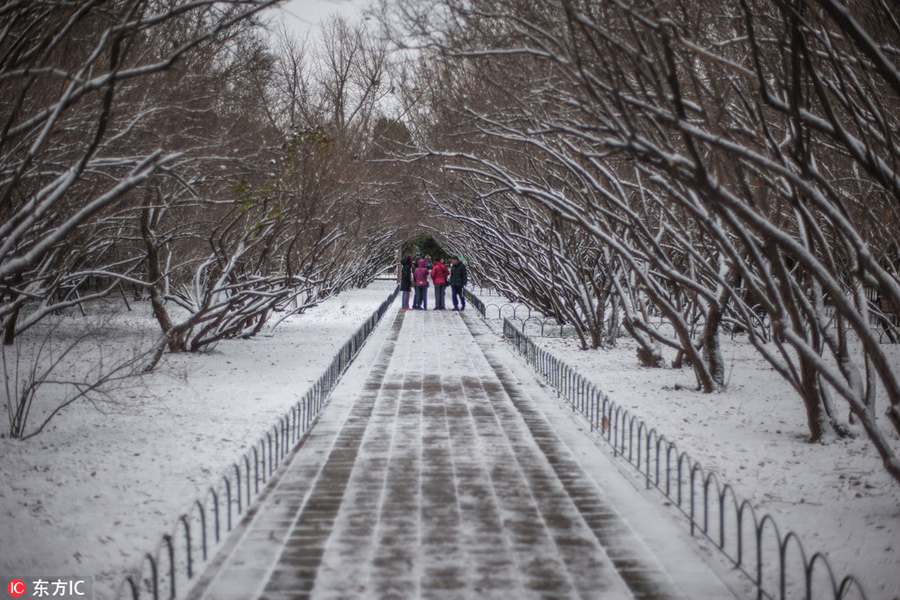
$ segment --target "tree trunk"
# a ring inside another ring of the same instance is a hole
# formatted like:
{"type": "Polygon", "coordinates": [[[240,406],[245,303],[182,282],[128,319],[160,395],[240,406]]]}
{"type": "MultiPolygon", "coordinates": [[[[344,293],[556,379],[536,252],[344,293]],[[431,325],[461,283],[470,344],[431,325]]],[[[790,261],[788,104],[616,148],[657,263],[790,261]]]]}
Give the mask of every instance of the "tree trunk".
{"type": "MultiPolygon", "coordinates": [[[[16,326],[18,321],[19,311],[19,306],[15,304],[15,307],[7,319],[4,326],[3,341],[3,345],[12,345],[15,339],[16,333],[16,326]]],[[[13,284],[10,290],[11,299],[10,303],[14,305],[19,295],[15,290],[15,286],[21,285],[25,279],[21,273],[16,273],[13,277],[13,284]]]]}

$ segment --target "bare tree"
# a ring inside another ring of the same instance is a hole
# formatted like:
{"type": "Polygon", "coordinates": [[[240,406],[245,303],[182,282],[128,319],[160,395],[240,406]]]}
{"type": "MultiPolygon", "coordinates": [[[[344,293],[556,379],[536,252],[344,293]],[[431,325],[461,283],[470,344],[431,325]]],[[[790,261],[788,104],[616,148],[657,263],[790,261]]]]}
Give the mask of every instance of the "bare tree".
{"type": "Polygon", "coordinates": [[[900,33],[896,16],[884,2],[841,4],[834,0],[635,3],[553,0],[525,3],[444,0],[428,10],[404,1],[387,18],[403,22],[402,42],[434,50],[431,60],[446,68],[428,79],[436,87],[453,88],[440,79],[476,78],[478,83],[455,95],[446,119],[432,120],[436,134],[424,149],[475,181],[491,180],[478,195],[491,198],[490,187],[547,207],[592,234],[622,267],[621,291],[626,327],[679,349],[689,360],[703,389],[714,390],[721,384],[722,366],[717,340],[722,323],[743,327],[760,353],[795,387],[807,410],[811,440],[819,439],[828,428],[842,435],[850,431],[834,400],[839,397],[872,439],[890,473],[900,481],[899,461],[875,415],[876,388],[884,390],[889,421],[900,432],[900,389],[870,316],[873,295],[896,313],[897,279],[890,241],[896,228],[891,206],[897,202],[898,68],[894,59],[900,33]],[[674,337],[660,337],[641,325],[641,297],[664,316],[674,337]],[[552,167],[535,169],[496,150],[526,145],[552,167]]]}
{"type": "Polygon", "coordinates": [[[103,335],[110,317],[101,315],[78,323],[65,322],[64,316],[43,320],[31,335],[17,337],[13,345],[0,345],[0,401],[4,405],[10,437],[24,440],[42,433],[50,422],[69,406],[77,402],[89,402],[102,411],[122,410],[123,406],[120,395],[123,390],[141,385],[140,374],[152,346],[137,337],[130,347],[110,349],[103,335]],[[93,357],[90,362],[84,361],[87,356],[93,357]]]}
{"type": "Polygon", "coordinates": [[[247,19],[272,1],[203,1],[186,4],[139,0],[106,4],[92,1],[78,4],[51,1],[7,3],[0,12],[3,26],[0,38],[0,107],[0,146],[3,150],[0,168],[0,283],[5,299],[0,308],[6,343],[11,343],[15,335],[54,310],[115,290],[118,284],[113,279],[133,279],[136,266],[134,257],[115,256],[116,225],[96,223],[113,213],[156,174],[177,168],[183,149],[149,134],[147,126],[168,109],[165,87],[141,89],[141,82],[158,81],[231,27],[247,19]],[[91,276],[104,278],[87,297],[73,295],[91,276]],[[36,307],[20,326],[22,308],[36,307]]]}

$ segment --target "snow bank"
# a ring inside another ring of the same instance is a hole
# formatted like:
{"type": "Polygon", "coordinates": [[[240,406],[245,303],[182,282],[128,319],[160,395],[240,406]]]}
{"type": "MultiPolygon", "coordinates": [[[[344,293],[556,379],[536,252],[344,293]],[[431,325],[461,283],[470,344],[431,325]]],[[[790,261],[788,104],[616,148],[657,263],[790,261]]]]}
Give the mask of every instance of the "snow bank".
{"type": "MultiPolygon", "coordinates": [[[[97,405],[81,402],[66,408],[39,436],[23,441],[0,437],[0,572],[13,576],[70,574],[93,577],[95,600],[112,597],[126,572],[137,566],[144,553],[152,551],[180,514],[275,423],[310,387],[330,363],[339,348],[393,290],[393,282],[379,280],[367,288],[344,293],[251,339],[222,342],[208,353],[171,355],[137,387],[124,388],[116,402],[97,405]]],[[[115,346],[129,348],[154,329],[147,303],[137,303],[133,311],[115,315],[102,345],[108,355],[115,346]]],[[[97,362],[100,348],[78,357],[83,365],[97,362]]]]}
{"type": "MultiPolygon", "coordinates": [[[[716,394],[699,393],[692,369],[648,369],[637,364],[637,345],[629,338],[620,338],[615,349],[581,351],[576,337],[539,337],[532,326],[530,339],[585,376],[617,404],[675,443],[708,473],[715,473],[720,482],[731,484],[741,498],[751,501],[759,517],[771,513],[783,535],[792,530],[799,535],[808,554],[823,552],[839,578],[852,573],[861,583],[870,599],[900,599],[900,487],[882,467],[880,458],[862,431],[857,439],[840,439],[832,435],[821,443],[809,444],[804,405],[793,389],[754,350],[745,338],[723,339],[723,351],[728,363],[727,390],[716,394]]],[[[503,299],[485,298],[492,327],[503,329],[497,306],[508,307],[503,299]]],[[[894,364],[900,368],[900,345],[884,346],[894,364]]],[[[896,434],[888,434],[900,449],[896,434]]],[[[883,416],[886,432],[890,426],[883,416]]]]}

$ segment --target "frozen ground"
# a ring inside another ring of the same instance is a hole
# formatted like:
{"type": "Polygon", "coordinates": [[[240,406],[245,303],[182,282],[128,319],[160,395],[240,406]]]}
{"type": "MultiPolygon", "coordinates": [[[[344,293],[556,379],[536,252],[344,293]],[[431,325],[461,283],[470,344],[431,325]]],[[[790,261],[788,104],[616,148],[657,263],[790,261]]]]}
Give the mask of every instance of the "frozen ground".
{"type": "MultiPolygon", "coordinates": [[[[731,483],[741,498],[751,501],[760,517],[771,513],[783,533],[792,530],[799,534],[807,553],[824,552],[839,578],[852,573],[862,582],[869,599],[895,600],[900,597],[900,486],[887,475],[875,450],[861,431],[858,439],[839,439],[832,435],[822,443],[808,444],[805,409],[794,391],[746,342],[746,337],[724,338],[724,354],[728,363],[727,390],[711,395],[698,392],[691,369],[653,369],[640,367],[636,358],[637,345],[628,338],[621,338],[616,348],[609,350],[581,350],[576,337],[534,337],[535,327],[528,331],[533,340],[591,380],[616,403],[674,442],[709,473],[716,473],[723,483],[731,483]]],[[[498,307],[506,317],[511,312],[504,299],[484,297],[494,327],[499,328],[498,307]]],[[[894,364],[900,366],[900,345],[885,345],[894,364]]],[[[892,442],[900,448],[896,434],[891,435],[892,442]]],[[[889,429],[887,418],[883,416],[882,427],[889,429]]]]}
{"type": "MultiPolygon", "coordinates": [[[[94,577],[95,600],[110,598],[127,570],[135,567],[145,552],[152,551],[180,514],[296,402],[327,367],[339,348],[393,290],[392,282],[377,281],[368,288],[341,294],[255,338],[224,342],[208,353],[169,355],[153,374],[118,391],[116,403],[72,405],[52,421],[45,432],[25,442],[0,437],[0,574],[13,576],[69,574],[94,577]]],[[[148,304],[136,303],[132,311],[106,320],[112,338],[102,343],[108,363],[112,345],[130,349],[153,333],[148,304]]],[[[77,356],[81,363],[97,363],[101,348],[86,343],[77,356]]],[[[31,419],[37,422],[48,398],[31,419]]],[[[4,410],[0,431],[7,430],[4,410]]]]}
{"type": "MultiPolygon", "coordinates": [[[[56,418],[44,433],[24,443],[0,437],[0,574],[93,575],[96,598],[108,598],[126,570],[134,567],[144,552],[152,550],[180,513],[298,399],[327,366],[336,350],[389,293],[392,284],[378,281],[368,289],[344,294],[252,340],[222,343],[208,354],[169,356],[161,367],[137,386],[120,389],[114,403],[73,405],[56,418]]],[[[900,598],[900,487],[887,477],[866,440],[838,440],[812,445],[805,442],[805,417],[800,402],[770,368],[737,340],[726,351],[731,367],[727,392],[711,395],[695,393],[692,372],[638,368],[634,348],[625,338],[614,351],[581,351],[574,340],[546,339],[540,342],[593,380],[616,401],[674,440],[709,471],[717,472],[763,512],[772,512],[781,528],[797,530],[809,551],[824,550],[838,573],[853,573],[862,581],[871,600],[900,598]]],[[[133,312],[111,318],[110,339],[77,357],[88,364],[113,347],[132,348],[151,331],[145,306],[138,305],[133,312]]]]}

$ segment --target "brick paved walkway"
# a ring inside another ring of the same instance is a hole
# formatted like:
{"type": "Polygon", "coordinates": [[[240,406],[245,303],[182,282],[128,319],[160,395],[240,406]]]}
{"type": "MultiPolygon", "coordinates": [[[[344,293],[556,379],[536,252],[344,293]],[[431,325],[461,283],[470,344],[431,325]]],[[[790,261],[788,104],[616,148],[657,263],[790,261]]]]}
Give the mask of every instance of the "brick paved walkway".
{"type": "Polygon", "coordinates": [[[212,600],[339,598],[503,598],[601,598],[605,599],[728,598],[732,595],[689,549],[681,573],[668,573],[643,539],[624,518],[539,408],[538,402],[555,403],[555,397],[534,398],[538,385],[523,381],[496,347],[497,340],[474,313],[409,311],[388,315],[336,390],[318,422],[280,477],[199,580],[190,598],[212,600]]]}

